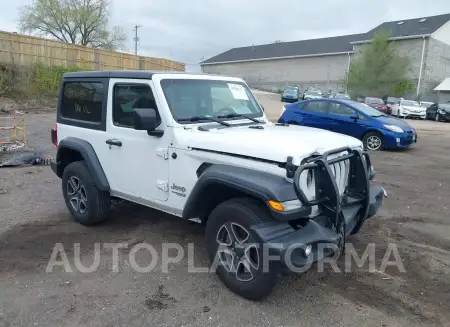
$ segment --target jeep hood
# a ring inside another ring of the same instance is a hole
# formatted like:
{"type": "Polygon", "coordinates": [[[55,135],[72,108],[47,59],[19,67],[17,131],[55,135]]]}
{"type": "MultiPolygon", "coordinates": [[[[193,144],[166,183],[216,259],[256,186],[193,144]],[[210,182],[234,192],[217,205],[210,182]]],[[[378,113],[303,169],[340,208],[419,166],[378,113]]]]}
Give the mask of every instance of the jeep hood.
{"type": "Polygon", "coordinates": [[[287,156],[292,156],[294,160],[294,164],[299,164],[302,159],[316,153],[321,154],[326,151],[343,147],[358,148],[362,148],[362,142],[355,138],[349,136],[315,128],[294,125],[286,126],[278,126],[272,123],[266,124],[258,124],[243,126],[237,126],[221,128],[214,128],[207,131],[201,131],[194,127],[189,129],[179,128],[175,133],[175,137],[179,143],[194,149],[208,150],[239,155],[262,159],[279,162],[286,162],[287,156]],[[261,125],[262,129],[254,128],[261,125]]]}

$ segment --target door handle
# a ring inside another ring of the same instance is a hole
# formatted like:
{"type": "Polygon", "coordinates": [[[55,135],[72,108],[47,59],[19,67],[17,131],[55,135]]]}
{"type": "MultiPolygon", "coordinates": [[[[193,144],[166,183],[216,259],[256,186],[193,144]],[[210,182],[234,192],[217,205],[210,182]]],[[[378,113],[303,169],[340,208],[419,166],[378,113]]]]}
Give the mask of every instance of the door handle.
{"type": "Polygon", "coordinates": [[[106,144],[107,144],[111,146],[120,146],[118,147],[122,146],[122,142],[116,139],[108,139],[107,141],[106,139],[106,144]]]}

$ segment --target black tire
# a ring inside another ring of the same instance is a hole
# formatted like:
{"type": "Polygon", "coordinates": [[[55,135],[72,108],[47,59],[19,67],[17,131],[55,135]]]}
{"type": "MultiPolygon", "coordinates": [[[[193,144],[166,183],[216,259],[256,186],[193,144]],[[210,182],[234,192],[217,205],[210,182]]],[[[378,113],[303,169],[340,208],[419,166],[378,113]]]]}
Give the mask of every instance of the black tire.
{"type": "Polygon", "coordinates": [[[83,225],[88,226],[94,225],[102,222],[108,218],[111,202],[109,193],[98,189],[93,177],[86,166],[85,161],[78,161],[69,164],[64,170],[62,178],[62,189],[66,205],[73,217],[75,221],[83,225]],[[71,197],[72,190],[74,190],[75,180],[79,181],[81,186],[74,192],[78,194],[71,197]],[[76,208],[75,201],[78,206],[78,211],[76,208]],[[78,202],[74,199],[78,196],[78,202]],[[85,205],[81,205],[84,200],[85,205]]]}
{"type": "Polygon", "coordinates": [[[436,122],[440,122],[440,118],[439,113],[436,113],[435,120],[436,122]]]}
{"type": "MultiPolygon", "coordinates": [[[[273,221],[265,206],[257,201],[250,198],[235,198],[224,202],[218,205],[210,214],[206,224],[206,244],[210,260],[214,263],[219,246],[217,239],[219,238],[219,232],[227,225],[241,226],[248,230],[250,226],[264,222],[273,221]]],[[[273,261],[266,270],[261,263],[263,250],[260,244],[254,251],[258,261],[258,269],[254,269],[253,279],[245,281],[239,280],[237,272],[230,272],[221,264],[217,264],[216,272],[220,280],[233,292],[244,298],[255,301],[261,300],[270,294],[277,283],[280,270],[279,264],[273,261]]],[[[249,231],[249,237],[245,244],[251,244],[256,241],[249,231]]],[[[228,232],[228,227],[224,229],[228,232]]],[[[243,255],[240,257],[249,257],[243,255]]]]}
{"type": "Polygon", "coordinates": [[[382,150],[384,147],[384,140],[382,134],[381,134],[377,132],[370,132],[366,134],[365,134],[362,140],[364,147],[367,150],[375,151],[382,150]],[[375,148],[368,143],[375,138],[379,139],[380,144],[379,144],[378,148],[375,148]]]}

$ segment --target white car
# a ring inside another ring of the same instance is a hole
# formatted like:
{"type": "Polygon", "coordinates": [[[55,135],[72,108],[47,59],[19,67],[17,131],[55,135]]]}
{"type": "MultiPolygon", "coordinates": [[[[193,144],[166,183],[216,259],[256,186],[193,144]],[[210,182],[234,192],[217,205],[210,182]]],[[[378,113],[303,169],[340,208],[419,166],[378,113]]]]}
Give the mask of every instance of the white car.
{"type": "Polygon", "coordinates": [[[320,90],[313,88],[307,88],[304,93],[302,97],[303,100],[314,99],[316,99],[323,98],[323,94],[320,90]]]}
{"type": "Polygon", "coordinates": [[[433,102],[429,102],[421,101],[420,104],[422,107],[427,108],[433,105],[435,103],[433,102]]]}
{"type": "Polygon", "coordinates": [[[339,257],[348,235],[357,233],[367,218],[374,216],[382,204],[386,192],[372,181],[373,171],[369,155],[363,151],[362,142],[356,138],[319,129],[271,123],[243,79],[220,76],[141,71],[100,71],[64,73],[57,111],[57,126],[51,133],[53,143],[58,147],[56,159],[51,162],[51,168],[62,181],[62,192],[68,209],[75,220],[84,225],[98,224],[109,217],[111,199],[124,199],[186,219],[205,224],[205,244],[216,274],[230,290],[248,299],[258,300],[271,293],[283,265],[295,271],[330,256],[339,257]]]}
{"type": "Polygon", "coordinates": [[[395,104],[391,107],[392,113],[390,113],[394,116],[401,117],[408,117],[424,119],[426,118],[426,108],[422,107],[419,103],[419,102],[411,100],[400,100],[399,102],[395,104]]]}

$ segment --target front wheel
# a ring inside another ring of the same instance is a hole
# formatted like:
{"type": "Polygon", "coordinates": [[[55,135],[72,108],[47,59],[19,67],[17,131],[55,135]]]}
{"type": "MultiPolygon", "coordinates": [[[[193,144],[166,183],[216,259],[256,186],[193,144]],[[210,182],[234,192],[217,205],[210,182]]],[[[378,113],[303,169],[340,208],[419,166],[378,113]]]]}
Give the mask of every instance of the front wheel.
{"type": "Polygon", "coordinates": [[[264,205],[252,199],[246,198],[236,198],[221,203],[211,212],[206,225],[206,243],[209,256],[216,270],[219,279],[233,292],[249,300],[260,300],[269,295],[275,286],[279,275],[279,267],[276,263],[267,265],[263,257],[263,250],[261,244],[258,244],[250,228],[253,225],[272,220],[264,205]]]}
{"type": "Polygon", "coordinates": [[[437,122],[441,121],[440,120],[440,118],[439,113],[436,113],[435,120],[437,122]]]}
{"type": "Polygon", "coordinates": [[[369,150],[374,151],[381,150],[384,146],[383,138],[381,134],[377,132],[368,132],[363,138],[363,143],[365,148],[369,150]]]}

